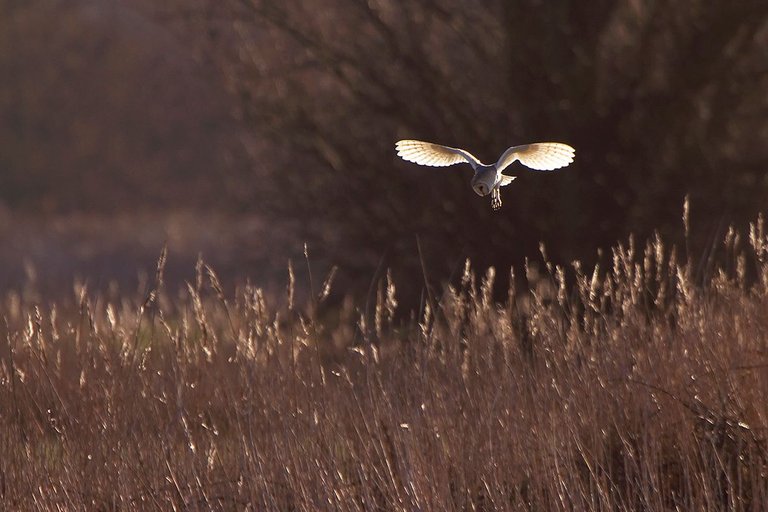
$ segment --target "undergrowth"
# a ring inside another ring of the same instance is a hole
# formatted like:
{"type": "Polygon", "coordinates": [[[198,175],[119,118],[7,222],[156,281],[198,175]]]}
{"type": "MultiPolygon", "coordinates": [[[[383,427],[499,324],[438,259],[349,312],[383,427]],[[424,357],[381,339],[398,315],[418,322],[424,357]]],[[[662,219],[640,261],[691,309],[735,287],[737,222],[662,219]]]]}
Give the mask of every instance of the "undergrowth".
{"type": "Polygon", "coordinates": [[[768,505],[768,400],[768,240],[760,218],[745,239],[730,229],[707,273],[697,273],[686,256],[656,237],[641,245],[631,239],[614,247],[595,268],[556,265],[546,260],[539,270],[532,264],[510,274],[508,300],[494,301],[495,269],[476,274],[468,261],[461,280],[428,297],[421,312],[398,312],[396,285],[388,275],[374,286],[369,306],[329,300],[330,279],[302,305],[296,304],[292,271],[286,296],[270,299],[256,286],[244,285],[227,295],[213,270],[200,261],[195,278],[184,291],[168,290],[163,285],[164,254],[160,259],[154,287],[142,296],[94,294],[79,286],[71,303],[50,304],[11,292],[3,300],[0,351],[0,500],[6,510],[649,510],[765,510],[768,505]]]}

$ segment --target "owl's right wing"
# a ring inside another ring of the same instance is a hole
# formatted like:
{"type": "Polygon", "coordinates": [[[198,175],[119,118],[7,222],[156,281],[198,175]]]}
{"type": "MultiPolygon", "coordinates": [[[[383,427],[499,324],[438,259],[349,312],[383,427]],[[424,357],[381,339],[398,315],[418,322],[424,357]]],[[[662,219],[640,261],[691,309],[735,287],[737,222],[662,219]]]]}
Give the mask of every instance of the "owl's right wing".
{"type": "Polygon", "coordinates": [[[396,143],[397,154],[405,160],[422,165],[429,166],[448,166],[460,163],[469,163],[474,170],[479,165],[483,165],[477,158],[465,150],[416,140],[401,140],[396,143]]]}

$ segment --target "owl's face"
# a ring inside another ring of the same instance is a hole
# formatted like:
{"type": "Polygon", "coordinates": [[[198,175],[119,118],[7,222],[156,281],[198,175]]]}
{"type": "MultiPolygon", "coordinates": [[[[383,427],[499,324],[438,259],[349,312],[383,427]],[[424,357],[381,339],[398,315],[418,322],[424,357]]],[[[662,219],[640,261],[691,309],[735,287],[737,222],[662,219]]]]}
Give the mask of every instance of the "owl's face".
{"type": "Polygon", "coordinates": [[[480,196],[485,196],[490,194],[495,184],[496,178],[496,171],[492,166],[488,166],[488,168],[478,170],[478,172],[472,177],[471,185],[474,191],[480,196]]]}

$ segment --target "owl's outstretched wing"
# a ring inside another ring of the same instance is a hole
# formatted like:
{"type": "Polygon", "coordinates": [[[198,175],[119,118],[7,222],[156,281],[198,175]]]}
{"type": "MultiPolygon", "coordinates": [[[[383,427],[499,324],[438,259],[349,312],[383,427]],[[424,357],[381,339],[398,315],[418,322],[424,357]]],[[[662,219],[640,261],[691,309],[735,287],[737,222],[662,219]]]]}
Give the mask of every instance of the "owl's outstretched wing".
{"type": "Polygon", "coordinates": [[[516,160],[518,160],[524,165],[535,170],[552,170],[567,166],[574,160],[575,150],[571,146],[560,143],[535,143],[524,145],[511,147],[504,152],[496,164],[498,171],[502,171],[516,160]]]}
{"type": "Polygon", "coordinates": [[[422,165],[429,166],[448,166],[460,163],[469,163],[474,170],[478,165],[483,165],[478,159],[468,152],[464,150],[422,141],[412,140],[401,140],[396,143],[396,150],[398,155],[405,160],[422,165]]]}
{"type": "Polygon", "coordinates": [[[501,187],[506,186],[512,183],[516,178],[515,176],[502,175],[501,178],[499,186],[501,187]]]}

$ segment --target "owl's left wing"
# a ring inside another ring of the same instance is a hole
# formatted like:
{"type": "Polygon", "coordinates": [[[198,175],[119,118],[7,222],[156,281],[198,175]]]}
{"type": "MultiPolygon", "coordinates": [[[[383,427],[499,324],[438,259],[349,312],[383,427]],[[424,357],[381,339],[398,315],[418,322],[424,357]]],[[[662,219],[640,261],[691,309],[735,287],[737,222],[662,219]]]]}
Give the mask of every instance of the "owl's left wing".
{"type": "Polygon", "coordinates": [[[498,171],[502,171],[516,160],[518,160],[524,165],[535,170],[552,170],[567,166],[574,160],[575,152],[574,148],[568,145],[560,143],[534,143],[525,145],[511,147],[503,153],[496,164],[498,171]]]}
{"type": "Polygon", "coordinates": [[[516,178],[515,176],[502,175],[501,178],[499,186],[501,187],[506,186],[512,183],[516,178]]]}

